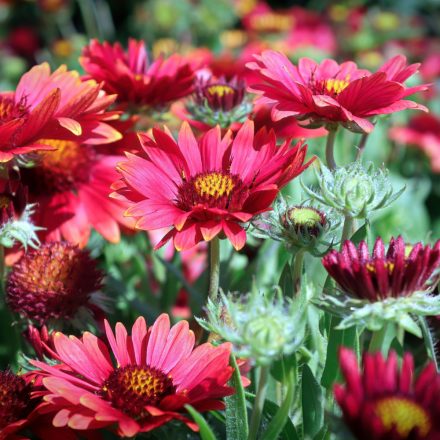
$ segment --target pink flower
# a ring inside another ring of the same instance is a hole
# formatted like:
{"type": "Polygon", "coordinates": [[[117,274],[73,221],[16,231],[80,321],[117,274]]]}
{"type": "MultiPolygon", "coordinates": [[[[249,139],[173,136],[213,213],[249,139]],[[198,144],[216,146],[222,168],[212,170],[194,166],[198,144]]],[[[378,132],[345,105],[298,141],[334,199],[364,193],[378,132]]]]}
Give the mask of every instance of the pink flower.
{"type": "Polygon", "coordinates": [[[128,51],[124,51],[119,43],[111,44],[107,42],[101,43],[93,39],[90,44],[84,48],[80,62],[86,72],[96,80],[105,82],[105,91],[118,94],[118,102],[128,104],[153,107],[166,105],[191,93],[193,87],[194,73],[190,63],[177,53],[165,60],[161,57],[150,63],[144,42],[129,39],[128,51]]]}
{"type": "Polygon", "coordinates": [[[81,339],[59,333],[54,334],[53,343],[60,362],[56,367],[39,361],[31,361],[41,371],[43,385],[47,390],[44,400],[50,404],[52,412],[56,412],[52,423],[59,427],[67,426],[79,430],[96,429],[114,426],[120,436],[132,437],[141,432],[148,432],[174,419],[180,420],[195,431],[198,426],[188,418],[184,405],[189,404],[199,411],[204,411],[224,408],[222,397],[233,394],[234,390],[226,385],[233,371],[229,364],[231,345],[226,343],[216,347],[207,342],[194,349],[194,335],[186,321],[181,321],[171,328],[168,315],[162,314],[148,330],[144,318],[138,318],[133,326],[131,335],[127,334],[125,327],[118,322],[114,334],[106,320],[105,325],[107,344],[86,331],[81,339]],[[116,366],[110,356],[110,350],[115,359],[116,366]]]}
{"type": "Polygon", "coordinates": [[[258,100],[263,103],[274,104],[271,117],[276,121],[294,115],[299,121],[306,121],[312,127],[330,124],[341,124],[350,130],[358,132],[371,132],[374,127],[369,119],[378,115],[391,113],[409,108],[427,111],[426,107],[403,98],[418,91],[427,89],[427,84],[408,88],[403,82],[418,71],[419,64],[407,65],[405,56],[397,56],[388,61],[374,75],[366,70],[358,69],[355,63],[350,61],[340,64],[328,58],[319,64],[307,58],[301,58],[297,66],[293,65],[284,54],[274,51],[266,51],[259,55],[255,55],[256,62],[247,63],[247,67],[259,75],[261,83],[252,86],[253,91],[262,95],[258,100]]]}
{"type": "Polygon", "coordinates": [[[391,139],[402,144],[416,147],[423,151],[429,158],[431,165],[432,171],[436,173],[440,173],[440,117],[432,114],[421,114],[410,119],[408,126],[400,126],[391,128],[389,135],[391,139]]]}
{"type": "Polygon", "coordinates": [[[188,124],[183,122],[177,143],[169,132],[153,129],[153,137],[141,135],[144,155],[127,154],[127,160],[117,166],[123,178],[114,184],[115,196],[133,203],[124,215],[137,218],[136,228],[146,230],[152,230],[167,227],[171,229],[156,247],[163,245],[173,237],[176,250],[187,250],[200,241],[209,241],[220,234],[224,234],[238,251],[245,245],[246,233],[242,225],[261,212],[267,211],[282,187],[305,170],[314,159],[304,164],[307,149],[301,142],[290,149],[290,140],[277,147],[275,133],[262,130],[255,134],[253,122],[247,120],[232,141],[229,131],[222,139],[219,127],[209,130],[197,141],[188,124]]]}
{"type": "Polygon", "coordinates": [[[106,112],[105,109],[112,104],[116,97],[107,95],[101,90],[101,85],[92,80],[88,81],[81,81],[78,73],[74,71],[67,71],[66,66],[62,66],[52,73],[48,64],[44,63],[34,67],[21,78],[15,92],[0,93],[0,162],[6,162],[12,159],[15,155],[28,153],[38,150],[49,150],[53,147],[43,141],[48,138],[54,139],[73,139],[95,145],[112,142],[121,139],[121,134],[105,122],[116,119],[120,116],[113,112],[106,112]]]}

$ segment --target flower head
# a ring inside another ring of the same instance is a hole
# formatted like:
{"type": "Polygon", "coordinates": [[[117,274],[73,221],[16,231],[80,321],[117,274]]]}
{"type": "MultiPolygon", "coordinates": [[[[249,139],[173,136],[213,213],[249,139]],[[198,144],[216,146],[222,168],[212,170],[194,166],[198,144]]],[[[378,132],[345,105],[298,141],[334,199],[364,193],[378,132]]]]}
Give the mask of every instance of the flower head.
{"type": "Polygon", "coordinates": [[[233,393],[233,389],[226,385],[233,371],[229,366],[230,344],[225,344],[215,347],[208,342],[194,349],[194,336],[186,321],[181,321],[170,329],[169,315],[163,314],[156,321],[148,330],[144,318],[137,318],[130,336],[122,324],[118,322],[114,334],[106,320],[105,325],[107,344],[86,331],[80,340],[73,336],[68,337],[61,333],[56,333],[53,341],[60,363],[54,367],[39,361],[31,361],[35,366],[41,369],[43,384],[47,391],[45,398],[52,406],[58,426],[67,425],[74,429],[91,429],[115,426],[119,436],[132,437],[141,432],[147,432],[174,419],[182,421],[196,431],[197,427],[188,417],[183,405],[190,404],[199,411],[225,408],[221,398],[233,393]],[[109,348],[116,361],[116,366],[111,359],[109,348]]]}
{"type": "Polygon", "coordinates": [[[77,313],[88,309],[93,312],[98,307],[93,304],[92,295],[101,288],[102,274],[90,257],[87,251],[79,249],[75,246],[66,242],[53,242],[44,244],[39,248],[26,253],[13,267],[7,279],[6,296],[7,303],[12,310],[27,318],[41,325],[51,319],[72,319],[77,313]]]}
{"type": "Polygon", "coordinates": [[[255,288],[246,295],[231,293],[227,295],[221,294],[219,303],[208,300],[207,311],[207,319],[196,319],[202,327],[216,335],[216,337],[232,343],[237,354],[241,358],[248,358],[260,365],[268,365],[283,355],[289,355],[302,344],[305,333],[305,308],[310,294],[308,286],[304,286],[298,297],[294,300],[284,297],[280,290],[273,292],[260,292],[255,288]]]}
{"type": "Polygon", "coordinates": [[[305,186],[302,187],[311,197],[324,205],[331,207],[338,211],[343,215],[348,215],[353,218],[367,218],[371,212],[388,206],[398,198],[406,188],[404,187],[398,191],[394,191],[388,176],[387,170],[382,168],[375,169],[373,163],[369,163],[366,168],[359,160],[344,167],[340,167],[332,171],[320,162],[319,170],[315,169],[320,191],[315,191],[305,186]]]}
{"type": "Polygon", "coordinates": [[[21,377],[16,375],[7,369],[6,371],[0,371],[0,439],[6,439],[7,436],[19,430],[27,421],[26,419],[34,406],[30,401],[31,386],[21,377]]]}
{"type": "Polygon", "coordinates": [[[340,219],[329,209],[317,208],[311,205],[299,205],[289,206],[284,198],[280,195],[274,204],[274,210],[266,215],[259,216],[253,223],[256,229],[255,234],[263,238],[269,237],[285,244],[288,249],[295,251],[303,249],[317,256],[323,256],[323,251],[322,246],[325,247],[324,251],[325,253],[336,239],[333,234],[340,224],[340,219]]]}
{"type": "Polygon", "coordinates": [[[38,234],[41,239],[47,241],[59,241],[63,239],[83,247],[87,244],[92,226],[107,240],[114,243],[119,241],[121,226],[130,227],[130,219],[126,219],[122,216],[122,212],[127,206],[120,201],[112,200],[109,196],[111,183],[119,176],[114,167],[123,157],[101,153],[103,147],[99,147],[70,140],[46,139],[45,143],[52,146],[55,150],[39,152],[34,156],[34,166],[21,169],[21,176],[23,183],[29,187],[29,200],[38,206],[34,218],[37,225],[46,228],[38,234]]]}
{"type": "Polygon", "coordinates": [[[137,218],[136,228],[150,230],[168,227],[172,228],[160,242],[158,248],[173,237],[176,250],[186,250],[203,240],[208,241],[220,234],[224,234],[238,251],[245,245],[246,233],[242,225],[257,214],[268,210],[279,191],[285,184],[305,170],[311,162],[305,163],[306,147],[299,143],[291,149],[289,140],[277,147],[275,134],[263,130],[254,135],[253,123],[247,120],[232,141],[229,132],[222,139],[219,126],[210,130],[197,141],[187,123],[181,126],[177,143],[167,131],[153,129],[153,137],[141,135],[144,152],[142,156],[127,154],[128,160],[119,164],[118,168],[123,178],[112,186],[118,191],[114,195],[131,201],[132,205],[125,214],[137,218]]]}
{"type": "Polygon", "coordinates": [[[391,139],[402,144],[416,147],[424,152],[430,160],[432,171],[436,173],[440,173],[440,117],[433,114],[422,114],[411,118],[407,126],[400,126],[392,127],[389,133],[391,139]]]}
{"type": "Polygon", "coordinates": [[[218,124],[223,128],[228,128],[235,123],[243,123],[252,111],[252,103],[245,98],[245,81],[235,77],[230,80],[221,77],[217,80],[211,76],[208,80],[201,78],[196,84],[193,100],[187,103],[186,108],[193,119],[212,127],[218,124]]]}
{"type": "Polygon", "coordinates": [[[418,70],[419,64],[406,65],[406,57],[399,55],[386,62],[375,74],[358,68],[354,62],[346,62],[339,65],[335,60],[327,59],[318,64],[311,59],[303,58],[299,60],[298,66],[294,66],[284,54],[274,51],[266,51],[259,55],[255,55],[256,62],[247,63],[247,67],[256,72],[263,83],[252,86],[252,90],[262,95],[260,102],[275,104],[272,114],[274,121],[289,116],[293,116],[315,127],[330,124],[341,124],[353,131],[370,133],[374,127],[369,118],[406,109],[418,109],[427,111],[426,107],[403,98],[420,90],[427,90],[426,84],[407,88],[403,83],[418,70]]]}
{"type": "Polygon", "coordinates": [[[39,150],[52,149],[51,145],[43,141],[56,133],[57,139],[66,139],[75,138],[95,144],[107,143],[120,139],[121,135],[104,121],[117,118],[118,114],[106,112],[106,108],[114,102],[116,96],[109,96],[101,91],[101,85],[92,80],[83,82],[76,71],[67,71],[66,67],[62,66],[52,73],[47,62],[34,67],[22,76],[15,92],[0,93],[0,161],[5,162],[13,159],[15,155],[24,154],[39,150]]]}
{"type": "Polygon", "coordinates": [[[167,59],[158,58],[154,62],[150,63],[144,42],[130,39],[126,53],[119,43],[111,44],[107,42],[101,43],[93,39],[90,44],[84,48],[80,62],[86,72],[96,80],[105,82],[104,89],[111,93],[117,93],[119,103],[141,106],[158,107],[164,106],[191,93],[193,88],[194,74],[192,67],[184,58],[176,53],[167,59]]]}
{"type": "Polygon", "coordinates": [[[340,364],[347,385],[336,385],[334,391],[335,398],[342,410],[344,421],[357,440],[434,440],[440,437],[440,410],[437,397],[440,391],[440,375],[436,372],[434,364],[430,364],[414,379],[414,370],[413,359],[411,353],[405,353],[401,368],[399,368],[396,352],[392,352],[386,360],[380,353],[364,355],[363,363],[364,367],[363,371],[359,370],[355,353],[343,347],[340,351],[340,364]]]}
{"type": "Polygon", "coordinates": [[[357,248],[351,241],[345,241],[341,251],[332,250],[321,261],[329,274],[338,284],[346,296],[325,295],[321,300],[323,305],[344,318],[338,328],[346,328],[356,324],[363,325],[374,331],[378,330],[388,321],[398,325],[417,336],[421,336],[420,329],[410,315],[440,315],[440,298],[429,294],[434,288],[440,278],[440,240],[432,247],[418,243],[413,246],[406,245],[400,236],[396,239],[392,238],[387,252],[381,237],[376,240],[373,252],[370,256],[367,245],[363,240],[357,248]]]}

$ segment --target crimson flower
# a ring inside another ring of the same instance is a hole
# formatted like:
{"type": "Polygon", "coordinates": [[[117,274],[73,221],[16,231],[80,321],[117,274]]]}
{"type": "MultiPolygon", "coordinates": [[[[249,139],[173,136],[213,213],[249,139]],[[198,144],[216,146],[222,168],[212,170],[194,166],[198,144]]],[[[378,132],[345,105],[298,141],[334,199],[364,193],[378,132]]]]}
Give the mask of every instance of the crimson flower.
{"type": "Polygon", "coordinates": [[[411,295],[416,291],[424,291],[432,289],[439,277],[437,271],[440,265],[440,240],[432,247],[418,243],[412,246],[406,244],[400,235],[399,237],[391,239],[388,251],[385,251],[384,243],[380,237],[376,240],[372,256],[369,253],[367,244],[363,241],[359,244],[358,248],[349,240],[344,242],[341,252],[334,250],[330,251],[321,261],[329,274],[339,284],[343,291],[358,299],[365,299],[371,302],[411,295]],[[428,286],[428,281],[434,284],[428,286]]]}
{"type": "Polygon", "coordinates": [[[400,126],[392,127],[389,133],[390,138],[395,141],[403,144],[417,147],[427,155],[431,164],[432,171],[439,173],[440,171],[440,117],[432,114],[422,114],[412,118],[411,119],[407,126],[400,126]]]}
{"type": "Polygon", "coordinates": [[[106,320],[105,325],[107,344],[86,331],[80,340],[73,336],[68,337],[61,333],[55,333],[53,343],[60,362],[56,367],[39,361],[30,361],[41,370],[43,386],[48,390],[43,399],[52,405],[52,409],[56,414],[53,420],[54,425],[59,427],[68,426],[73,429],[82,430],[115,426],[120,436],[132,437],[141,432],[147,432],[174,419],[180,420],[195,431],[198,426],[188,418],[184,405],[189,404],[199,411],[224,409],[222,397],[233,394],[234,390],[226,385],[233,371],[229,364],[231,346],[228,342],[215,347],[208,342],[194,349],[194,335],[186,321],[181,321],[171,328],[168,315],[162,314],[148,330],[143,317],[137,319],[129,336],[121,323],[116,324],[115,335],[106,320]],[[111,359],[108,345],[116,362],[116,366],[111,359]]]}
{"type": "Polygon", "coordinates": [[[166,105],[191,93],[193,88],[194,72],[188,61],[177,53],[166,59],[160,57],[150,63],[144,42],[130,39],[126,53],[119,43],[111,44],[107,42],[101,43],[93,39],[90,44],[84,48],[80,62],[86,72],[96,80],[105,82],[104,89],[111,93],[117,93],[119,102],[127,104],[155,107],[166,105]]]}
{"type": "Polygon", "coordinates": [[[301,58],[297,66],[293,65],[284,54],[274,51],[265,51],[260,55],[255,55],[256,61],[248,63],[247,67],[255,72],[260,77],[260,84],[252,84],[252,90],[261,95],[259,102],[273,104],[272,117],[276,121],[289,116],[295,116],[298,120],[307,121],[313,127],[329,124],[339,123],[353,131],[370,133],[374,127],[369,118],[383,114],[387,114],[406,109],[418,109],[427,111],[426,107],[404,98],[418,91],[427,90],[427,84],[408,88],[403,83],[418,70],[419,64],[406,65],[406,57],[400,55],[389,60],[375,73],[360,69],[351,61],[340,64],[331,59],[327,59],[318,64],[309,58],[301,58]]]}
{"type": "Polygon", "coordinates": [[[115,141],[121,138],[121,134],[108,125],[105,121],[118,118],[117,114],[104,111],[115,100],[115,96],[110,96],[101,91],[101,85],[92,80],[88,81],[81,81],[78,73],[74,71],[67,71],[66,67],[62,66],[52,73],[47,62],[34,67],[28,72],[23,75],[15,91],[0,93],[0,162],[6,162],[13,159],[14,155],[29,153],[35,151],[53,148],[44,141],[48,138],[65,139],[75,138],[93,144],[100,144],[115,141]]]}
{"type": "Polygon", "coordinates": [[[114,167],[123,157],[99,153],[105,146],[96,147],[79,143],[71,140],[45,139],[45,143],[52,146],[56,150],[39,152],[35,167],[21,169],[22,182],[29,187],[29,202],[38,204],[38,208],[33,218],[36,225],[46,228],[38,234],[42,240],[53,241],[59,241],[63,239],[84,247],[87,243],[93,226],[105,239],[111,242],[118,242],[120,238],[120,225],[130,227],[130,219],[123,218],[122,211],[127,207],[122,202],[108,198],[110,187],[118,175],[114,167]]]}
{"type": "Polygon", "coordinates": [[[357,440],[436,440],[440,438],[440,407],[438,403],[438,396],[440,392],[440,376],[436,371],[434,364],[430,363],[415,379],[413,360],[411,353],[405,353],[401,369],[399,367],[396,353],[392,352],[386,360],[380,353],[372,354],[365,353],[363,361],[364,371],[359,370],[355,353],[343,347],[340,351],[340,364],[347,385],[336,385],[334,391],[335,398],[341,408],[345,422],[357,440]]]}
{"type": "Polygon", "coordinates": [[[253,122],[247,120],[232,141],[229,131],[222,139],[219,126],[209,130],[197,141],[188,124],[183,123],[176,143],[169,132],[153,129],[153,137],[141,135],[144,152],[142,156],[127,153],[127,161],[117,165],[123,179],[114,184],[114,197],[121,197],[132,202],[125,215],[137,218],[136,229],[152,230],[167,227],[171,228],[156,247],[160,247],[173,237],[176,250],[186,250],[203,240],[208,241],[223,233],[238,251],[245,245],[246,233],[242,225],[261,212],[267,211],[281,188],[308,167],[313,160],[304,164],[307,147],[300,143],[290,149],[290,140],[277,147],[275,133],[261,130],[255,136],[253,122]]]}

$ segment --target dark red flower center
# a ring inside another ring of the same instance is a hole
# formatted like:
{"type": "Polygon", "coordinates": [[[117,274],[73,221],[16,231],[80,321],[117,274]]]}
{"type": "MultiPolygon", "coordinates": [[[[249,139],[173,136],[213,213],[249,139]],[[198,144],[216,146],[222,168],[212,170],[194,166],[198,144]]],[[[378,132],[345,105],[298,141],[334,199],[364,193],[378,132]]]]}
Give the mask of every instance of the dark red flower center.
{"type": "Polygon", "coordinates": [[[38,163],[35,167],[23,170],[22,175],[23,182],[30,188],[32,195],[47,195],[76,189],[78,184],[88,182],[90,165],[94,158],[94,149],[88,146],[82,145],[76,142],[56,139],[40,139],[39,143],[56,148],[56,150],[44,151],[37,152],[38,163]]]}
{"type": "Polygon", "coordinates": [[[101,287],[102,273],[97,269],[95,261],[90,258],[88,253],[71,244],[54,242],[45,244],[38,249],[27,253],[13,268],[8,278],[6,290],[7,294],[7,302],[10,308],[18,313],[42,324],[51,318],[69,318],[75,315],[80,307],[88,305],[91,294],[101,287]]]}
{"type": "Polygon", "coordinates": [[[138,418],[146,416],[147,412],[144,406],[151,405],[156,405],[165,397],[175,393],[175,388],[170,377],[165,374],[161,371],[147,366],[130,365],[125,367],[119,368],[112,372],[105,382],[102,387],[102,392],[103,396],[110,400],[115,407],[132,416],[138,418]]]}
{"type": "Polygon", "coordinates": [[[317,81],[313,79],[311,81],[310,86],[313,91],[313,94],[318,95],[327,95],[333,97],[335,97],[341,93],[350,83],[350,78],[348,74],[344,79],[339,79],[331,78],[323,80],[319,80],[317,81]]]}
{"type": "Polygon", "coordinates": [[[237,175],[230,174],[219,171],[205,173],[201,173],[191,178],[180,186],[178,196],[178,206],[184,210],[189,210],[198,205],[203,205],[210,208],[216,208],[233,210],[240,206],[244,196],[248,194],[248,189],[237,175]]]}
{"type": "Polygon", "coordinates": [[[427,411],[419,404],[407,398],[394,396],[381,399],[376,402],[374,408],[376,414],[386,431],[390,431],[393,429],[400,435],[402,439],[407,439],[411,433],[417,432],[422,438],[428,435],[432,425],[430,417],[427,411]]]}
{"type": "Polygon", "coordinates": [[[8,122],[14,119],[22,118],[28,114],[28,109],[25,100],[21,100],[19,103],[15,103],[13,99],[6,97],[0,96],[0,125],[8,122]]]}
{"type": "Polygon", "coordinates": [[[29,406],[30,398],[30,388],[22,378],[9,371],[0,371],[0,430],[12,423],[22,418],[26,417],[29,406]]]}

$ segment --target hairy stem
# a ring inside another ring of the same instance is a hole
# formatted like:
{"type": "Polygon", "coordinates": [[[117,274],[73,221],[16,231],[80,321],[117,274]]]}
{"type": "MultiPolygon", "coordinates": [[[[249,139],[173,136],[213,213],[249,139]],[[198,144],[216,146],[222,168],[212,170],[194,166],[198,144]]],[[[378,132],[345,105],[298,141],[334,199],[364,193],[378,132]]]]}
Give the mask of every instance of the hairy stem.
{"type": "Polygon", "coordinates": [[[219,287],[220,271],[220,242],[218,237],[216,237],[211,240],[209,248],[210,254],[210,265],[209,298],[213,301],[217,299],[219,287]]]}
{"type": "Polygon", "coordinates": [[[337,127],[335,128],[333,127],[328,129],[328,133],[325,153],[327,165],[330,170],[335,170],[337,167],[334,157],[334,144],[336,136],[337,131],[337,127]]]}
{"type": "Polygon", "coordinates": [[[260,369],[260,373],[259,378],[258,387],[254,403],[254,406],[251,417],[250,427],[248,440],[256,440],[261,421],[266,394],[269,375],[270,366],[262,366],[260,369]]]}

